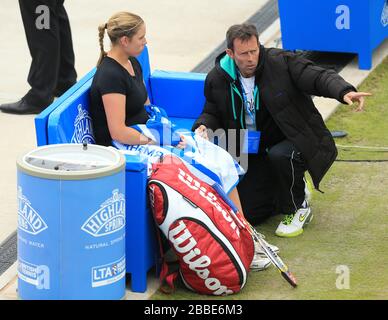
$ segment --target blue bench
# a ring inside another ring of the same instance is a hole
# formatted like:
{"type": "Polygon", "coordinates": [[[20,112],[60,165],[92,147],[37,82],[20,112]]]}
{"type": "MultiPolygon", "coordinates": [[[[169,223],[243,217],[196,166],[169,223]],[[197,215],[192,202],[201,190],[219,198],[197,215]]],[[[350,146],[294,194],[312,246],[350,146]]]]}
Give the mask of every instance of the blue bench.
{"type": "MultiPolygon", "coordinates": [[[[135,292],[145,292],[147,287],[147,273],[157,262],[159,250],[156,239],[152,216],[147,205],[147,163],[139,157],[126,155],[126,270],[131,276],[131,289],[135,292]]],[[[90,87],[97,68],[94,68],[66,92],[35,118],[36,137],[38,146],[62,143],[95,143],[93,132],[93,125],[89,113],[90,100],[89,95],[90,87]]],[[[150,72],[148,51],[146,47],[142,54],[138,58],[142,66],[144,80],[152,103],[164,108],[172,120],[180,127],[190,130],[193,123],[202,111],[205,99],[203,93],[205,74],[193,73],[158,71],[150,72]]]]}

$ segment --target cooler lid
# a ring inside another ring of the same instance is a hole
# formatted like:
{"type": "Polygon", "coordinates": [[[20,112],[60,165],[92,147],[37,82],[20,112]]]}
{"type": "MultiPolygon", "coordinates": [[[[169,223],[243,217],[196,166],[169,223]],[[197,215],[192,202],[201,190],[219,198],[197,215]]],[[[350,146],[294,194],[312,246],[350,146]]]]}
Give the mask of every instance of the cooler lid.
{"type": "Polygon", "coordinates": [[[75,144],[54,144],[37,148],[20,157],[17,161],[18,169],[28,174],[39,177],[51,179],[57,179],[74,180],[95,178],[114,174],[124,169],[125,165],[125,158],[118,150],[112,147],[106,147],[97,145],[75,144]]]}

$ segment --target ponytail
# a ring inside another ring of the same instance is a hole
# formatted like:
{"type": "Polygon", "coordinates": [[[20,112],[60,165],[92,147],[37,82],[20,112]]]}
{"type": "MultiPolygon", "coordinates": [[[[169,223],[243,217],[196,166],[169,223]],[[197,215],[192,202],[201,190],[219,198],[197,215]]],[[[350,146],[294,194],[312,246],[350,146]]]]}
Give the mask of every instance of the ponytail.
{"type": "Polygon", "coordinates": [[[99,36],[100,54],[97,64],[97,68],[100,65],[103,59],[103,58],[107,56],[107,52],[104,49],[104,41],[105,29],[107,28],[107,24],[106,23],[101,25],[98,28],[99,36]]]}

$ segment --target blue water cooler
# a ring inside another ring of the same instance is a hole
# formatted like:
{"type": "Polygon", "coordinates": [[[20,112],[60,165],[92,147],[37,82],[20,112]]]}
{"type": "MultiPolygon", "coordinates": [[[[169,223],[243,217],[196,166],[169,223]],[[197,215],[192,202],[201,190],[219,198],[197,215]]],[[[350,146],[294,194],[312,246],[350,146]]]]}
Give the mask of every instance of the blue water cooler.
{"type": "Polygon", "coordinates": [[[125,159],[116,149],[93,145],[67,144],[56,144],[37,148],[17,159],[18,239],[18,294],[21,299],[121,299],[125,296],[125,159]]]}

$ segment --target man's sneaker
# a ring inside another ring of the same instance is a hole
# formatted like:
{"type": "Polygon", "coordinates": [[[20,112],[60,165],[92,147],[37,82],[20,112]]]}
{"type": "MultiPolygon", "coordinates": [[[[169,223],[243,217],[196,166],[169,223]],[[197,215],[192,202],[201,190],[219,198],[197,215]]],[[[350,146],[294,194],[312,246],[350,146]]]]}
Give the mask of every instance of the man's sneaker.
{"type": "Polygon", "coordinates": [[[279,225],[275,233],[278,237],[294,237],[300,235],[303,231],[303,227],[309,223],[312,220],[313,216],[311,209],[307,201],[305,200],[302,205],[302,207],[298,209],[295,213],[285,216],[283,220],[279,225]]]}

